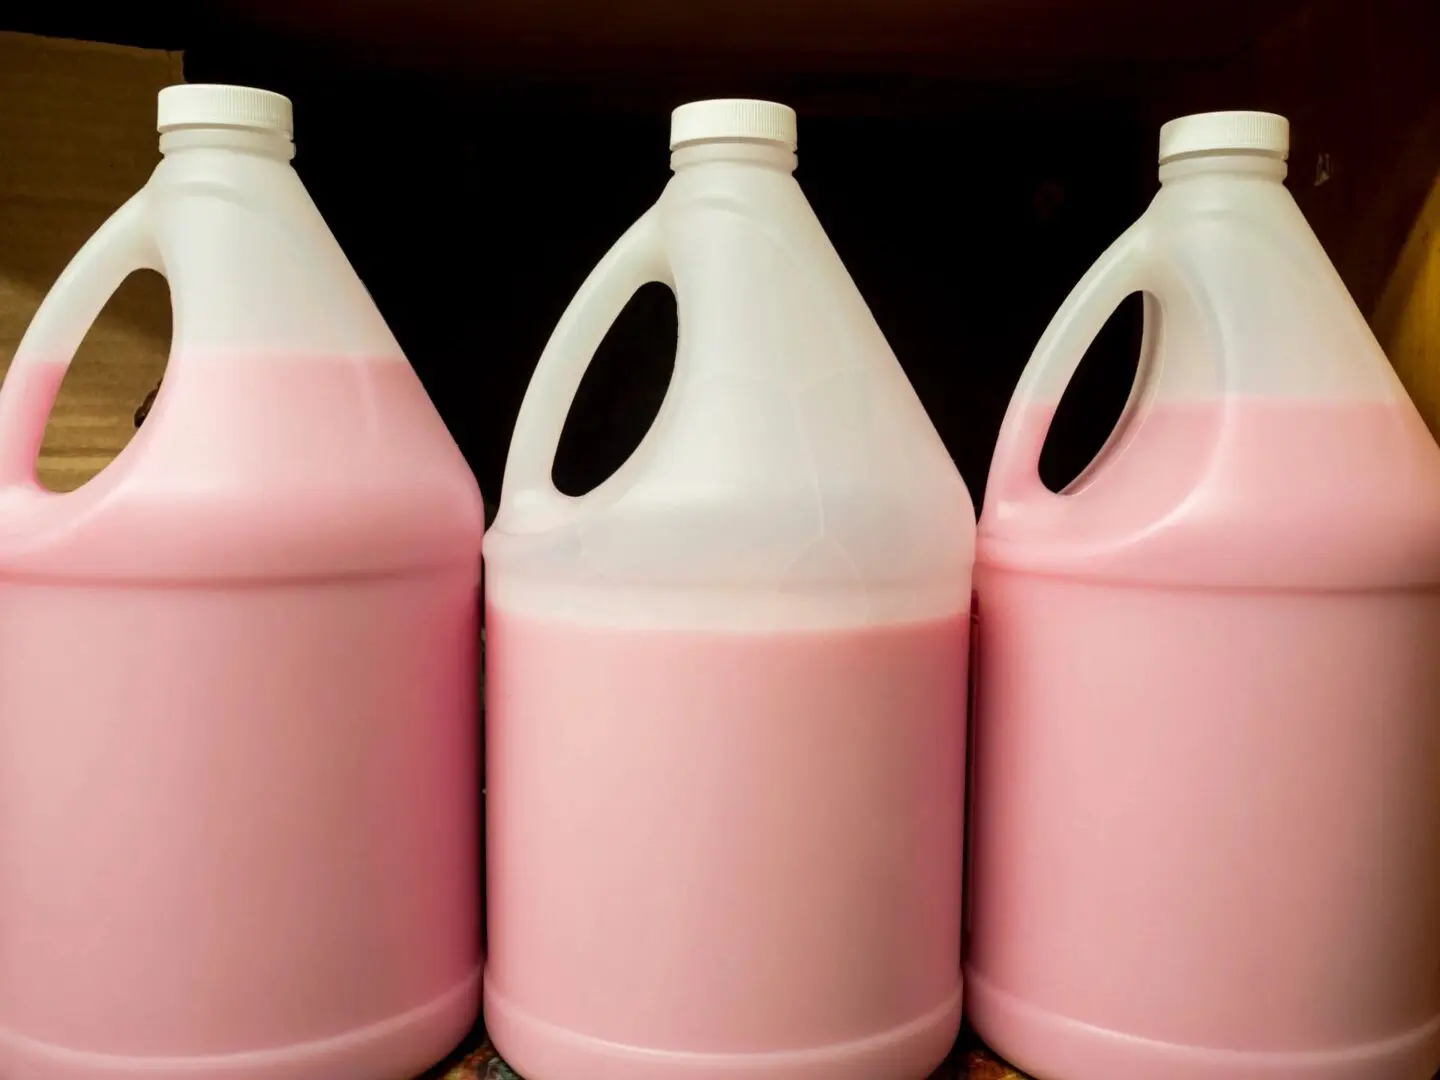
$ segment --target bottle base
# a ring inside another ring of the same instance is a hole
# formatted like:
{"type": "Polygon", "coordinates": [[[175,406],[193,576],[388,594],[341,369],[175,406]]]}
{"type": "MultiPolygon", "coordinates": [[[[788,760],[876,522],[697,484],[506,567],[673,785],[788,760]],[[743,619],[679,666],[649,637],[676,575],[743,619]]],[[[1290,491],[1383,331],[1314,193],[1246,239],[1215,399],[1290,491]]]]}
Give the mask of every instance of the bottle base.
{"type": "Polygon", "coordinates": [[[487,984],[484,997],[486,1031],[499,1054],[526,1080],[925,1080],[950,1052],[958,1034],[962,1003],[961,988],[936,1009],[906,1024],[853,1041],[811,1049],[761,1053],[701,1053],[655,1049],[617,1043],[563,1029],[520,1010],[487,984]]]}
{"type": "Polygon", "coordinates": [[[1036,1008],[996,988],[972,970],[967,968],[968,1017],[975,1030],[996,1053],[1037,1080],[1239,1080],[1432,1080],[1440,1063],[1440,1017],[1419,1028],[1382,1041],[1340,1049],[1312,1052],[1229,1051],[1161,1042],[1118,1033],[1036,1008]]]}
{"type": "Polygon", "coordinates": [[[480,974],[480,969],[439,997],[405,1013],[343,1035],[282,1048],[226,1054],[177,1057],[133,1057],[72,1050],[0,1029],[0,1078],[7,1080],[202,1080],[412,1080],[455,1048],[472,1028],[478,1013],[480,974]]]}

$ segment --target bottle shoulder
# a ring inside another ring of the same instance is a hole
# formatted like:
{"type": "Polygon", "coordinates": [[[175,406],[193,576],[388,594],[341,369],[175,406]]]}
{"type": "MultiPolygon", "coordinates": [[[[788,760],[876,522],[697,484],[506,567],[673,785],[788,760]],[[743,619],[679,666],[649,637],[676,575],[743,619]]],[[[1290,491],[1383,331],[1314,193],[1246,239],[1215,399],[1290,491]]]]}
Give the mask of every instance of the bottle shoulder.
{"type": "Polygon", "coordinates": [[[1382,588],[1440,584],[1440,451],[1409,400],[1317,400],[1299,398],[1160,406],[1114,459],[1107,460],[1082,489],[1059,495],[1047,493],[1011,503],[988,500],[979,525],[978,559],[994,566],[1107,580],[1254,588],[1382,588]]]}
{"type": "Polygon", "coordinates": [[[336,358],[231,358],[226,361],[174,358],[151,413],[126,449],[90,483],[62,496],[38,491],[0,505],[0,574],[111,577],[133,580],[176,578],[254,578],[396,571],[456,559],[478,560],[484,506],[472,472],[404,359],[359,362],[336,358]]]}
{"type": "Polygon", "coordinates": [[[853,490],[827,504],[812,492],[777,492],[769,501],[742,487],[724,497],[683,489],[641,488],[610,504],[587,507],[572,522],[532,535],[507,532],[502,518],[486,537],[485,554],[491,602],[541,613],[588,611],[592,616],[669,625],[745,625],[755,619],[786,625],[862,624],[874,620],[934,618],[963,610],[968,603],[975,538],[974,511],[957,473],[952,483],[935,486],[925,498],[894,497],[883,490],[853,490]]]}

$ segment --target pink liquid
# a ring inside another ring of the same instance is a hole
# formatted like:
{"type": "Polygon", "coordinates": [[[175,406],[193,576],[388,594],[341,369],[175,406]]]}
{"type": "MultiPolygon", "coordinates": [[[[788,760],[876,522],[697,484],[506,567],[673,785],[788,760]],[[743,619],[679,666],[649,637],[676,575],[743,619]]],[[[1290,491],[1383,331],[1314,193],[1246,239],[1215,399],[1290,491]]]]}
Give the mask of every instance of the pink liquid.
{"type": "Polygon", "coordinates": [[[462,1037],[478,1010],[478,853],[475,712],[478,556],[483,514],[473,479],[407,364],[308,357],[205,359],[175,358],[151,417],[119,459],[87,486],[64,496],[14,491],[0,507],[0,1076],[58,1080],[130,1075],[247,1080],[357,1080],[418,1074],[462,1037]]]}
{"type": "Polygon", "coordinates": [[[600,1077],[769,1077],[781,1080],[923,1076],[945,1056],[957,1032],[960,1004],[959,925],[968,618],[851,632],[755,635],[611,630],[522,617],[491,607],[487,627],[487,733],[489,928],[485,1019],[497,1047],[522,1075],[564,1080],[600,1077]]]}
{"type": "Polygon", "coordinates": [[[974,764],[971,924],[967,973],[972,1022],[999,1050],[1037,1077],[1082,1080],[1428,1080],[1440,1063],[1440,558],[1440,454],[1411,407],[1272,401],[1156,410],[1129,446],[1076,495],[1045,500],[993,528],[983,519],[976,582],[981,626],[974,764]]]}

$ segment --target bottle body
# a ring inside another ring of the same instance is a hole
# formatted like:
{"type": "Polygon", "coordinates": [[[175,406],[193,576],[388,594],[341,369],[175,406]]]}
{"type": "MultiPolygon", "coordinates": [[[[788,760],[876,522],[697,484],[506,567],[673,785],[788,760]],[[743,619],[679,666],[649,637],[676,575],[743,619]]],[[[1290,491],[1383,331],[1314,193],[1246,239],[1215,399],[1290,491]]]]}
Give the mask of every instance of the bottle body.
{"type": "Polygon", "coordinates": [[[1433,1075],[1440,1038],[1435,982],[1437,881],[1436,714],[1440,683],[1417,654],[1440,643],[1440,607],[1433,590],[1224,596],[1160,586],[1112,586],[990,569],[977,569],[983,628],[974,757],[971,937],[966,969],[971,1022],[996,1049],[1037,1076],[1150,1077],[1424,1078],[1433,1075]]]}
{"type": "MultiPolygon", "coordinates": [[[[1440,453],[1364,326],[1281,187],[1227,196],[1220,178],[1214,190],[1174,191],[1138,225],[1175,265],[1205,317],[1188,321],[1173,294],[1148,311],[1141,381],[1118,434],[1093,468],[1063,494],[1035,493],[1003,476],[982,521],[975,576],[981,615],[971,829],[973,885],[967,971],[976,1030],[1023,1069],[1082,1080],[1429,1077],[1440,1060],[1440,677],[1426,657],[1440,647],[1440,453]],[[1225,294],[1226,281],[1254,289],[1257,269],[1274,275],[1265,327],[1225,294]],[[1307,292],[1313,316],[1289,329],[1283,316],[1304,312],[1307,292]],[[1210,277],[1229,258],[1241,268],[1210,277]]],[[[1006,422],[1040,446],[1053,404],[1040,395],[1006,422]]]]}
{"type": "MultiPolygon", "coordinates": [[[[167,157],[129,219],[153,246],[176,296],[176,339],[164,381],[145,424],[118,458],[91,482],[65,496],[12,484],[0,508],[0,729],[5,743],[0,812],[0,1073],[51,1080],[161,1072],[174,1077],[387,1077],[418,1073],[457,1043],[477,1015],[479,974],[476,684],[481,503],[473,477],[414,374],[284,162],[206,148],[192,161],[167,157]],[[273,277],[308,272],[310,294],[259,303],[273,258],[251,259],[271,241],[290,259],[273,277]],[[324,342],[348,305],[356,310],[331,348],[324,342]],[[229,182],[234,199],[210,197],[229,182]]],[[[44,410],[21,411],[35,387],[60,383],[68,353],[18,363],[6,384],[11,419],[44,421],[44,410]]],[[[80,256],[54,294],[107,293],[110,232],[80,256]]]]}
{"type": "Polygon", "coordinates": [[[487,838],[489,894],[486,1030],[518,1072],[558,1080],[604,1075],[712,1078],[924,1077],[951,1049],[961,1014],[959,943],[966,676],[973,510],[956,470],[792,177],[793,155],[725,145],[682,159],[662,199],[587,282],[542,359],[517,431],[499,516],[487,539],[487,838]],[[646,275],[673,285],[681,326],[674,378],[655,424],[629,462],[592,493],[569,501],[527,487],[523,465],[549,375],[574,344],[568,335],[602,301],[609,319],[646,275]]]}
{"type": "Polygon", "coordinates": [[[958,960],[967,621],[958,617],[869,629],[756,633],[627,629],[530,618],[490,606],[487,615],[487,741],[491,931],[486,988],[487,1028],[517,1070],[539,1076],[584,1076],[603,1066],[645,1076],[739,1077],[924,1076],[951,1048],[961,1013],[958,960]]]}

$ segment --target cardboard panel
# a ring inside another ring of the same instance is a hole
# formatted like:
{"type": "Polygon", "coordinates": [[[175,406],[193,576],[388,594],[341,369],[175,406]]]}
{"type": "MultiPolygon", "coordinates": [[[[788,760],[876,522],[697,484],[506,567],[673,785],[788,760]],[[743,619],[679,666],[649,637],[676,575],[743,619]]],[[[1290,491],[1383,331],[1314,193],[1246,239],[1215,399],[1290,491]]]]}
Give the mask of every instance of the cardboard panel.
{"type": "MultiPolygon", "coordinates": [[[[162,86],[182,81],[181,54],[0,32],[0,234],[0,368],[6,368],[39,303],[73,254],[105,219],[145,181],[158,158],[154,97],[162,86]]],[[[111,460],[133,433],[135,409],[161,377],[168,349],[170,311],[165,283],[152,273],[131,278],[110,303],[83,344],[57,402],[38,467],[41,481],[58,491],[76,488],[111,460]]]]}

